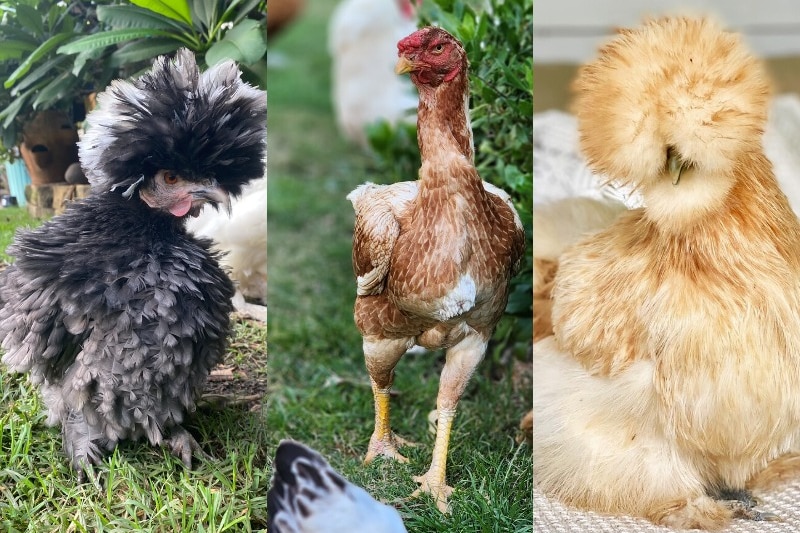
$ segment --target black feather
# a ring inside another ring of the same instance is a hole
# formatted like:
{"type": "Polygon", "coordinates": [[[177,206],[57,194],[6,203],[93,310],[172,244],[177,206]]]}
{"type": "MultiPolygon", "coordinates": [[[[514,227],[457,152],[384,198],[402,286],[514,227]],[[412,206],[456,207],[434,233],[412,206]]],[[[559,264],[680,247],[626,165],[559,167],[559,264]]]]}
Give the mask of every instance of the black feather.
{"type": "Polygon", "coordinates": [[[104,193],[116,185],[116,191],[124,190],[142,176],[149,177],[161,169],[171,170],[189,180],[214,178],[229,194],[238,195],[249,180],[263,176],[266,147],[265,141],[266,95],[241,81],[239,71],[233,62],[222,62],[201,75],[191,52],[181,48],[173,61],[163,56],[157,59],[151,72],[132,82],[120,80],[114,82],[98,100],[99,113],[89,115],[87,134],[81,144],[80,156],[84,171],[93,187],[104,193]]]}

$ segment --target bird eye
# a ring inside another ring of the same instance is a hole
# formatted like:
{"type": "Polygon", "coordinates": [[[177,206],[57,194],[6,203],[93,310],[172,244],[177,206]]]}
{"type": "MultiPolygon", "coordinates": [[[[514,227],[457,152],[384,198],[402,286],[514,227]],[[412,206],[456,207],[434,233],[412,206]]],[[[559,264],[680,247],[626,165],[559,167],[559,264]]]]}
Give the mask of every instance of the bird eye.
{"type": "Polygon", "coordinates": [[[177,175],[171,172],[167,171],[165,171],[163,175],[164,182],[169,185],[174,185],[178,182],[178,178],[177,175]]]}
{"type": "Polygon", "coordinates": [[[442,53],[444,49],[444,45],[441,43],[434,47],[434,48],[432,52],[436,54],[438,54],[442,53]]]}

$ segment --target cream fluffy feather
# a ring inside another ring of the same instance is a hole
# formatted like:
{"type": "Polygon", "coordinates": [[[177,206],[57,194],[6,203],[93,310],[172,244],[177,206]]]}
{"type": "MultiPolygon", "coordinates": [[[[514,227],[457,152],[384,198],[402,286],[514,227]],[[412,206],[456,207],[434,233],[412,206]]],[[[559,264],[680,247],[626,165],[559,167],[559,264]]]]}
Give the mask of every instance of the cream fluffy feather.
{"type": "Polygon", "coordinates": [[[623,213],[611,226],[577,243],[560,257],[553,293],[553,337],[537,343],[534,350],[534,477],[542,491],[572,505],[603,512],[635,514],[672,527],[718,529],[733,516],[764,517],[751,507],[714,498],[722,491],[757,489],[751,479],[773,479],[769,469],[792,470],[792,461],[769,462],[796,449],[800,414],[800,226],[778,185],[760,144],[770,90],[760,63],[747,52],[737,35],[723,31],[710,20],[675,17],[648,21],[639,29],[625,31],[601,50],[599,58],[582,69],[575,84],[582,148],[593,169],[638,188],[647,207],[623,213]],[[685,168],[676,186],[669,172],[668,153],[677,153],[685,168]]]}

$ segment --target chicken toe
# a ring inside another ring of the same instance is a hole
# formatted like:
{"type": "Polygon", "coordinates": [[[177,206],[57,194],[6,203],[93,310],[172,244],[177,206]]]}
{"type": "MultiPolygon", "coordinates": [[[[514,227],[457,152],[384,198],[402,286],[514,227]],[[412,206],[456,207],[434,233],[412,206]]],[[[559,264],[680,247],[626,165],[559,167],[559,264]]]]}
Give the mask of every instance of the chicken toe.
{"type": "Polygon", "coordinates": [[[745,519],[755,521],[775,521],[779,522],[783,520],[775,513],[759,511],[753,508],[753,506],[739,500],[730,500],[723,502],[732,512],[732,517],[745,519]]]}
{"type": "Polygon", "coordinates": [[[364,460],[364,464],[370,463],[379,456],[384,456],[395,460],[401,463],[408,463],[409,459],[399,453],[398,446],[414,446],[417,444],[400,437],[390,431],[380,436],[376,430],[371,437],[367,453],[364,460]]]}
{"type": "Polygon", "coordinates": [[[205,453],[191,434],[186,430],[180,426],[176,426],[171,433],[171,437],[165,440],[165,444],[167,445],[174,456],[181,460],[187,469],[192,469],[192,456],[197,456],[207,460],[212,457],[205,453]]]}
{"type": "Polygon", "coordinates": [[[442,468],[442,475],[432,469],[422,475],[413,477],[413,481],[420,484],[420,487],[412,493],[411,497],[418,497],[424,493],[430,494],[434,500],[439,511],[445,514],[450,514],[451,510],[450,508],[449,499],[454,489],[446,484],[444,480],[444,472],[442,468]]]}

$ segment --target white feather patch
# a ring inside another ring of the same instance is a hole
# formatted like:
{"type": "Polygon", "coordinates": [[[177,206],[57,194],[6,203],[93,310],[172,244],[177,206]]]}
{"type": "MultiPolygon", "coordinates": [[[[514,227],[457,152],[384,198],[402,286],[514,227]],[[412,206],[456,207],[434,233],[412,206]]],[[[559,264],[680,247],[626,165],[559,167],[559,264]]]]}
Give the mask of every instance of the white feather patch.
{"type": "Polygon", "coordinates": [[[477,291],[476,284],[472,277],[466,274],[460,278],[458,283],[454,289],[439,301],[438,309],[434,313],[434,317],[438,320],[445,321],[462,314],[468,311],[474,307],[477,291]]]}

